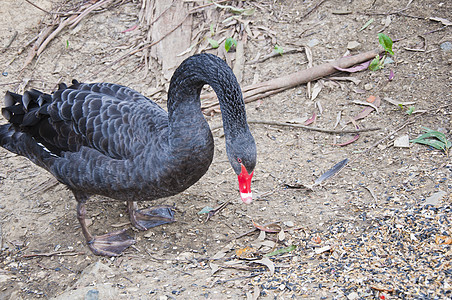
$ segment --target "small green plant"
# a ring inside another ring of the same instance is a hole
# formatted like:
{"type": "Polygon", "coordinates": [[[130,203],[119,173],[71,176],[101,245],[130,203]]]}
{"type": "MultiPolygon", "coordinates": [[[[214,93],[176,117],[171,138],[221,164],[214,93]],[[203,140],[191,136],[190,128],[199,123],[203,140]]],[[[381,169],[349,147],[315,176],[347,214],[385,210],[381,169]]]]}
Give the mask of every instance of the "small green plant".
{"type": "Polygon", "coordinates": [[[406,112],[408,115],[412,115],[415,110],[415,107],[414,106],[410,106],[406,111],[406,112]]]}
{"type": "Polygon", "coordinates": [[[424,127],[423,128],[426,133],[423,134],[417,138],[412,140],[410,140],[410,142],[415,143],[424,144],[432,147],[436,149],[441,150],[448,154],[448,150],[452,147],[452,144],[446,137],[443,133],[424,127]]]}
{"type": "Polygon", "coordinates": [[[275,52],[281,55],[283,55],[284,50],[283,49],[283,48],[276,44],[274,48],[275,52]]]}
{"type": "Polygon", "coordinates": [[[219,45],[218,41],[215,40],[211,38],[208,38],[208,42],[210,43],[211,47],[215,49],[219,47],[219,45]]]}
{"type": "Polygon", "coordinates": [[[386,35],[382,33],[379,33],[378,36],[380,45],[384,48],[385,52],[385,53],[381,59],[379,55],[376,56],[369,66],[369,70],[375,71],[383,68],[384,66],[385,60],[388,55],[394,55],[394,53],[392,49],[393,42],[391,38],[390,38],[386,35]]]}
{"type": "Polygon", "coordinates": [[[233,44],[236,48],[237,45],[237,41],[234,38],[230,37],[226,39],[225,44],[225,48],[226,52],[230,52],[228,51],[232,48],[233,44]]]}

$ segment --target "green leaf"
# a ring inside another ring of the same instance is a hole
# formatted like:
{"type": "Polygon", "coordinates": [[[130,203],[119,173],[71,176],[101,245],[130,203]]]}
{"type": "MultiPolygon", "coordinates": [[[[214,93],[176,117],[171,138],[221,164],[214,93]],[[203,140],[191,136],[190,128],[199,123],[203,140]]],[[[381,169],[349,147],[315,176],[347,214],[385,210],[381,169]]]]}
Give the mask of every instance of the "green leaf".
{"type": "Polygon", "coordinates": [[[412,140],[409,142],[423,144],[436,148],[436,149],[446,151],[446,145],[442,142],[438,140],[428,139],[414,139],[416,140],[412,140]]]}
{"type": "Polygon", "coordinates": [[[375,21],[374,20],[372,17],[371,19],[367,21],[363,27],[359,30],[359,32],[365,29],[371,24],[375,21]]]}
{"type": "Polygon", "coordinates": [[[403,105],[404,104],[400,103],[397,105],[402,109],[403,109],[403,105]]]}
{"type": "Polygon", "coordinates": [[[387,52],[391,54],[392,55],[394,55],[394,53],[392,49],[393,43],[392,39],[390,38],[386,35],[382,33],[380,33],[378,34],[379,42],[385,50],[387,52]]]}
{"type": "Polygon", "coordinates": [[[375,55],[377,56],[374,58],[369,66],[369,69],[373,71],[375,71],[381,69],[381,67],[379,55],[375,55]]]}
{"type": "Polygon", "coordinates": [[[447,154],[448,149],[452,147],[452,144],[446,137],[443,133],[429,129],[430,128],[423,127],[423,128],[426,132],[417,138],[409,142],[415,143],[424,144],[435,148],[439,150],[443,150],[447,154]]]}
{"type": "Polygon", "coordinates": [[[451,142],[447,140],[446,136],[443,133],[426,128],[423,129],[427,131],[425,134],[423,134],[417,138],[416,137],[416,141],[418,139],[435,138],[439,140],[445,144],[447,148],[450,148],[452,146],[451,142]]]}
{"type": "Polygon", "coordinates": [[[210,26],[210,32],[211,36],[214,36],[215,35],[214,26],[212,23],[210,26]]]}
{"type": "Polygon", "coordinates": [[[227,38],[225,42],[225,49],[228,53],[231,48],[233,44],[234,45],[237,46],[237,42],[234,38],[230,37],[231,38],[227,38]]]}
{"type": "Polygon", "coordinates": [[[275,52],[280,53],[278,54],[283,55],[283,51],[284,52],[283,48],[276,44],[274,48],[275,52]]]}
{"type": "Polygon", "coordinates": [[[69,48],[69,41],[67,39],[66,44],[66,48],[69,48]]]}
{"type": "Polygon", "coordinates": [[[279,249],[267,254],[264,255],[266,256],[272,256],[281,254],[290,252],[296,249],[296,245],[291,245],[291,246],[284,248],[279,249]]]}
{"type": "Polygon", "coordinates": [[[212,47],[213,48],[215,49],[219,47],[219,43],[215,40],[210,38],[208,38],[208,41],[212,47]]]}

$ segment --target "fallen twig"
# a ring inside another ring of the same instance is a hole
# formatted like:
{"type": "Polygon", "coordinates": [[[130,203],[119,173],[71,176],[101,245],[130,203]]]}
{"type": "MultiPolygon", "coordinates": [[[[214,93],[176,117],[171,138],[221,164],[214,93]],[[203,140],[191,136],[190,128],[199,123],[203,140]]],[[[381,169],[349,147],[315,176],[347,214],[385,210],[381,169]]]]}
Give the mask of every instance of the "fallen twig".
{"type": "Polygon", "coordinates": [[[310,14],[321,5],[327,0],[322,0],[313,7],[306,12],[302,17],[303,18],[307,17],[310,14]]]}
{"type": "MultiPolygon", "coordinates": [[[[53,24],[49,26],[40,33],[38,38],[33,47],[29,52],[27,59],[22,68],[22,70],[26,68],[29,65],[33,59],[41,54],[49,43],[67,26],[70,25],[72,29],[75,26],[86,16],[91,12],[96,9],[103,5],[112,1],[113,0],[102,0],[98,2],[93,4],[92,4],[87,7],[84,5],[81,6],[77,12],[61,21],[60,22],[55,30],[53,30],[56,25],[57,24],[53,24]]],[[[27,1],[29,3],[33,5],[31,2],[27,1]]],[[[44,11],[50,14],[50,12],[44,11]]],[[[40,8],[35,5],[35,7],[40,8]]]]}
{"type": "Polygon", "coordinates": [[[205,221],[206,222],[217,213],[223,210],[225,207],[231,203],[231,200],[229,200],[223,203],[219,206],[216,208],[212,210],[207,213],[207,217],[205,221]]]}
{"type": "Polygon", "coordinates": [[[409,121],[408,121],[403,124],[398,128],[393,131],[384,137],[373,144],[367,149],[363,152],[366,152],[375,147],[381,143],[385,140],[392,136],[396,133],[404,128],[408,125],[415,123],[415,121],[413,120],[409,121]]]}
{"type": "Polygon", "coordinates": [[[21,256],[25,258],[41,257],[43,256],[48,257],[56,255],[64,255],[62,254],[69,255],[81,255],[85,253],[83,252],[75,252],[72,250],[68,249],[66,250],[56,251],[54,252],[42,253],[28,254],[21,256]],[[70,252],[72,253],[69,253],[70,252]]]}
{"type": "Polygon", "coordinates": [[[48,14],[50,14],[52,13],[44,9],[33,3],[29,0],[25,0],[26,2],[38,9],[48,14]]]}
{"type": "Polygon", "coordinates": [[[6,51],[11,45],[18,35],[18,31],[15,31],[13,35],[8,42],[4,47],[2,50],[2,52],[6,51]]]}
{"type": "Polygon", "coordinates": [[[122,60],[139,52],[155,45],[161,41],[173,32],[183,24],[189,15],[188,13],[183,20],[164,35],[159,39],[158,40],[151,43],[147,43],[125,54],[117,59],[106,66],[93,73],[93,75],[97,75],[102,72],[106,70],[113,65],[116,64],[122,60]]]}
{"type": "Polygon", "coordinates": [[[254,60],[247,63],[245,64],[252,64],[261,63],[271,58],[280,56],[288,54],[303,52],[305,50],[301,49],[295,49],[289,48],[291,49],[284,49],[284,50],[283,54],[273,51],[273,52],[262,57],[254,60]]]}
{"type": "MultiPolygon", "coordinates": [[[[307,130],[320,132],[334,134],[341,134],[354,133],[374,131],[380,130],[382,128],[376,127],[359,129],[341,130],[337,130],[323,129],[321,128],[308,126],[300,124],[292,123],[279,122],[275,121],[257,120],[248,120],[247,123],[252,124],[260,124],[280,126],[293,127],[306,129],[307,130]]],[[[216,125],[211,127],[211,131],[218,129],[222,127],[222,125],[216,125]]]]}

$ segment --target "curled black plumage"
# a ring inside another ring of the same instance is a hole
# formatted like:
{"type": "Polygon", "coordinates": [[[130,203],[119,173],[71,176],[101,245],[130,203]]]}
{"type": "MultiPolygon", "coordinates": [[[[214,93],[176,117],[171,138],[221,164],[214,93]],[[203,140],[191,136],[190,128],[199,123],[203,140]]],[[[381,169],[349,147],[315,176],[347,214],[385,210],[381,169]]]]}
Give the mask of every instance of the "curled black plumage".
{"type": "Polygon", "coordinates": [[[32,89],[21,95],[10,92],[6,93],[2,114],[10,123],[0,126],[0,145],[7,150],[26,157],[52,174],[73,192],[77,201],[77,215],[87,242],[94,254],[112,256],[118,255],[126,248],[135,242],[123,231],[115,232],[100,236],[91,236],[85,223],[85,204],[90,196],[96,194],[108,196],[113,199],[127,201],[130,218],[133,225],[142,230],[173,221],[173,211],[167,207],[155,207],[141,210],[137,209],[136,201],[152,200],[177,194],[197,182],[207,171],[212,161],[214,148],[212,135],[207,122],[201,113],[200,94],[203,84],[209,84],[216,92],[220,103],[228,158],[239,179],[239,188],[243,202],[251,203],[250,182],[256,162],[256,146],[246,121],[245,107],[239,85],[232,71],[224,61],[211,54],[199,54],[186,59],[177,69],[172,77],[168,93],[168,112],[138,92],[124,86],[108,83],[80,83],[74,80],[71,86],[62,85],[51,95],[32,89]]]}

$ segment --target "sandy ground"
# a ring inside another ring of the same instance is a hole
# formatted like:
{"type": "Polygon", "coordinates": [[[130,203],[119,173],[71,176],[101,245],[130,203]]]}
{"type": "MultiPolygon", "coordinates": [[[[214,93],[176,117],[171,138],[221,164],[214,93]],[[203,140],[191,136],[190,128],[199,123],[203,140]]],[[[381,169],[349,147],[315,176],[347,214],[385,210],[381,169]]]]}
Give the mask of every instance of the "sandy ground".
{"type": "MultiPolygon", "coordinates": [[[[54,183],[50,175],[27,160],[0,149],[0,218],[1,240],[0,299],[58,298],[63,299],[231,299],[260,297],[264,299],[329,298],[451,298],[451,185],[452,165],[449,157],[440,151],[423,145],[411,144],[409,148],[393,147],[394,140],[401,136],[418,137],[424,126],[444,133],[451,140],[452,30],[429,17],[450,18],[452,4],[447,1],[332,1],[251,1],[243,5],[256,8],[253,15],[240,16],[257,36],[249,36],[245,49],[246,61],[271,53],[275,45],[303,50],[303,45],[311,45],[314,66],[340,57],[346,53],[348,42],[359,42],[352,54],[378,47],[377,33],[382,30],[395,40],[393,63],[377,72],[364,71],[350,75],[360,82],[326,80],[317,100],[321,104],[322,113],[307,96],[306,84],[246,105],[249,118],[274,121],[307,120],[315,111],[318,116],[313,126],[333,130],[339,111],[342,115],[337,131],[345,126],[350,116],[356,116],[363,108],[352,100],[364,101],[371,95],[403,102],[414,101],[414,108],[424,113],[407,114],[408,107],[401,108],[382,99],[380,109],[359,121],[360,128],[381,127],[379,131],[362,133],[357,141],[345,147],[335,146],[352,138],[351,134],[327,134],[299,129],[257,124],[250,125],[258,147],[258,161],[253,182],[256,201],[250,206],[239,204],[236,179],[227,161],[221,130],[214,132],[216,150],[213,164],[202,180],[182,194],[155,202],[176,205],[177,222],[143,232],[129,230],[138,243],[117,259],[93,256],[85,245],[76,217],[74,196],[64,186],[54,183]],[[267,234],[264,240],[276,250],[294,245],[296,249],[288,253],[270,256],[276,271],[272,275],[267,266],[236,256],[236,250],[251,247],[257,248],[258,232],[235,238],[253,228],[253,220],[260,224],[278,221],[285,235],[267,234]],[[304,187],[345,157],[351,161],[339,174],[311,191],[304,187]],[[231,199],[233,203],[207,222],[197,213],[206,206],[215,207],[231,199]],[[423,205],[431,195],[442,195],[429,205],[423,205]],[[370,19],[374,20],[367,28],[360,30],[370,19]],[[49,257],[32,255],[53,252],[49,257]],[[408,122],[407,126],[395,133],[391,133],[408,122]],[[395,79],[387,80],[391,69],[395,79]],[[372,145],[386,137],[377,147],[372,145]]],[[[58,83],[72,80],[113,82],[129,86],[149,96],[157,89],[165,87],[158,64],[151,62],[151,70],[146,71],[139,52],[97,74],[101,68],[123,55],[142,35],[139,29],[123,32],[137,24],[140,5],[137,1],[127,1],[87,17],[74,29],[63,30],[29,66],[21,70],[30,47],[23,48],[51,19],[47,14],[24,1],[3,0],[1,9],[0,28],[1,65],[0,93],[35,88],[51,93],[58,83]],[[18,35],[6,49],[16,31],[18,35]]],[[[245,65],[243,85],[279,77],[308,67],[305,52],[273,57],[261,63],[245,65]]],[[[125,203],[94,196],[87,206],[93,232],[100,233],[129,227],[125,203]]],[[[61,6],[58,1],[36,0],[33,4],[52,12],[61,6]]],[[[151,95],[152,99],[165,106],[166,92],[151,95]]],[[[193,17],[200,23],[212,7],[208,7],[193,17]]],[[[221,123],[220,115],[207,118],[214,125],[221,123]]]]}

